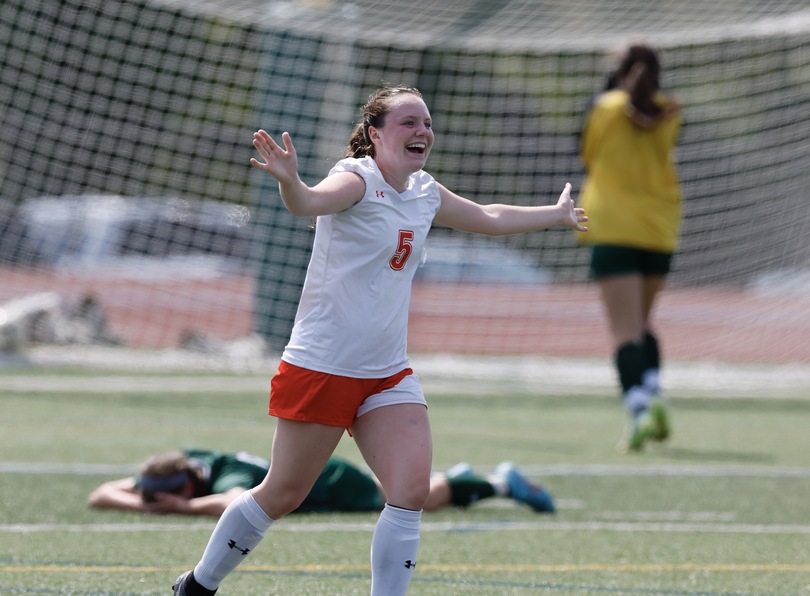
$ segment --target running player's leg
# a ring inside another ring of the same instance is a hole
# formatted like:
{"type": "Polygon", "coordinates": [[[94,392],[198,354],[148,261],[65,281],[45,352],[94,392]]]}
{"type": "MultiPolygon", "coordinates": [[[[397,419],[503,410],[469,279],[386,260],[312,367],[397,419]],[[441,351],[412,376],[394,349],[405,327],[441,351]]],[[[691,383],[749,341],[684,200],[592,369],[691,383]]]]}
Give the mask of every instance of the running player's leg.
{"type": "Polygon", "coordinates": [[[314,423],[278,419],[271,454],[271,464],[265,479],[251,491],[255,500],[271,518],[277,519],[296,509],[306,497],[345,432],[345,428],[314,423]]]}
{"type": "Polygon", "coordinates": [[[270,468],[267,475],[260,485],[236,499],[225,511],[218,522],[200,561],[193,571],[193,580],[208,589],[215,590],[227,575],[232,572],[259,543],[274,521],[294,510],[305,498],[345,430],[340,427],[279,419],[274,436],[270,468]]]}
{"type": "Polygon", "coordinates": [[[631,410],[643,409],[646,405],[641,397],[633,394],[633,389],[642,387],[642,378],[644,370],[644,358],[642,340],[644,329],[643,279],[641,275],[633,273],[611,276],[599,279],[599,285],[613,340],[616,366],[626,405],[631,410]]]}
{"type": "Polygon", "coordinates": [[[432,442],[426,406],[418,403],[401,403],[376,408],[361,415],[352,427],[352,433],[364,459],[380,482],[387,500],[374,531],[371,552],[372,574],[372,595],[396,595],[405,593],[417,559],[422,509],[429,492],[432,454],[432,442]]]}
{"type": "Polygon", "coordinates": [[[642,345],[644,350],[645,366],[644,374],[645,386],[654,393],[660,392],[659,372],[661,364],[661,356],[660,347],[657,336],[653,331],[651,323],[652,313],[658,296],[665,286],[666,276],[660,273],[653,275],[645,275],[643,279],[642,294],[642,303],[643,325],[642,345]]]}
{"type": "Polygon", "coordinates": [[[639,273],[625,273],[603,277],[598,279],[604,306],[607,314],[614,345],[615,364],[621,386],[624,405],[630,417],[630,421],[618,447],[621,451],[641,449],[646,441],[657,437],[658,433],[650,413],[651,397],[649,390],[644,386],[644,373],[646,369],[646,359],[643,341],[645,328],[645,278],[639,273]]]}
{"type": "Polygon", "coordinates": [[[662,360],[660,345],[657,337],[653,332],[650,321],[657,297],[664,288],[666,277],[664,272],[669,270],[670,255],[654,253],[655,262],[666,263],[659,267],[660,273],[644,276],[644,330],[643,341],[644,361],[643,384],[651,396],[651,404],[650,409],[656,429],[655,440],[662,441],[668,438],[671,432],[668,412],[662,392],[660,374],[662,360]]]}

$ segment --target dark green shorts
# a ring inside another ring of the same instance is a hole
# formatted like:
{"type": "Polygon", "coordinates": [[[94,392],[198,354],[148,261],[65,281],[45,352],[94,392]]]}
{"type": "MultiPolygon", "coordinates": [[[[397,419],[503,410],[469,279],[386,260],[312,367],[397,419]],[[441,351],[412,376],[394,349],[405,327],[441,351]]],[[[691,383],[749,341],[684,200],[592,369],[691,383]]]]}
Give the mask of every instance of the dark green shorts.
{"type": "Polygon", "coordinates": [[[384,502],[376,483],[370,475],[365,473],[349,462],[333,457],[329,461],[304,502],[296,511],[301,512],[367,511],[376,511],[382,509],[384,502]]]}
{"type": "Polygon", "coordinates": [[[591,271],[592,277],[596,279],[617,275],[637,273],[643,276],[665,276],[670,272],[673,253],[668,253],[621,246],[600,244],[592,246],[591,271]]]}

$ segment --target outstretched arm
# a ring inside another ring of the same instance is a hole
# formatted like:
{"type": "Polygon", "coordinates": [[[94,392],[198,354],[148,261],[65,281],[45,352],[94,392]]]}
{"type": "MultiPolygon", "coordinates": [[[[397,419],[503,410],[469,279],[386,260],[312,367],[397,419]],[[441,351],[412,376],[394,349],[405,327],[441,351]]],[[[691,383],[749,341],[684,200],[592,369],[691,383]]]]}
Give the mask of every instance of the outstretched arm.
{"type": "Polygon", "coordinates": [[[88,507],[96,509],[113,509],[146,513],[174,513],[188,515],[219,517],[233,500],[247,489],[239,487],[234,488],[224,493],[192,498],[187,498],[183,496],[170,493],[156,493],[154,502],[148,503],[144,502],[140,493],[136,488],[134,478],[127,478],[104,483],[94,490],[88,498],[88,507]]]}
{"type": "Polygon", "coordinates": [[[480,205],[453,193],[440,184],[441,207],[434,220],[436,224],[464,231],[494,236],[536,231],[558,226],[572,228],[579,231],[588,231],[584,223],[589,221],[583,209],[575,207],[570,195],[571,185],[567,183],[556,205],[542,206],[518,206],[502,204],[480,205]]]}
{"type": "Polygon", "coordinates": [[[136,490],[134,478],[126,478],[118,480],[112,481],[103,484],[92,491],[88,498],[88,507],[98,509],[115,509],[135,511],[140,511],[143,502],[140,493],[136,490]]]}
{"type": "Polygon", "coordinates": [[[223,493],[213,494],[199,497],[189,498],[169,493],[157,493],[155,502],[150,503],[144,503],[142,510],[146,513],[171,513],[202,516],[220,517],[229,504],[248,489],[237,487],[223,493]]]}
{"type": "Polygon", "coordinates": [[[347,209],[362,199],[365,189],[365,185],[361,177],[351,173],[339,173],[328,177],[312,188],[308,186],[299,178],[297,154],[288,131],[282,134],[283,149],[265,130],[259,130],[253,134],[253,144],[262,159],[251,158],[250,163],[255,167],[270,174],[278,181],[281,198],[289,211],[295,216],[315,216],[335,213],[347,209]]]}

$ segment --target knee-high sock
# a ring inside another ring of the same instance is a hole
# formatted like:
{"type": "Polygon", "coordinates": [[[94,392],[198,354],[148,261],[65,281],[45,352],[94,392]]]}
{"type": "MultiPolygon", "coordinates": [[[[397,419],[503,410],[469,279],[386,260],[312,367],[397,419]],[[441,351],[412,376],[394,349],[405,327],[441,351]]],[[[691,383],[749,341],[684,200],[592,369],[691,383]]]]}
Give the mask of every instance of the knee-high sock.
{"type": "Polygon", "coordinates": [[[645,335],[643,341],[643,348],[645,360],[645,369],[643,375],[643,381],[645,388],[653,394],[660,394],[660,376],[661,356],[659,344],[656,336],[648,331],[645,335]]]}
{"type": "Polygon", "coordinates": [[[631,388],[642,384],[642,377],[645,367],[645,358],[643,349],[641,344],[633,342],[628,342],[618,348],[615,355],[615,362],[623,392],[627,392],[631,388]]]}
{"type": "Polygon", "coordinates": [[[199,584],[211,590],[217,589],[222,580],[256,547],[273,521],[260,507],[248,490],[230,504],[220,518],[216,526],[200,561],[194,569],[194,577],[199,584]]]}
{"type": "Polygon", "coordinates": [[[660,368],[660,363],[661,357],[659,343],[657,337],[651,332],[647,331],[643,339],[643,347],[645,359],[645,369],[654,368],[660,368]]]}
{"type": "Polygon", "coordinates": [[[615,360],[623,393],[623,399],[626,409],[634,414],[647,408],[649,404],[649,391],[643,387],[643,378],[645,359],[643,347],[640,343],[628,342],[619,347],[615,356],[615,360]]]}
{"type": "Polygon", "coordinates": [[[396,596],[405,594],[413,571],[416,565],[416,557],[420,539],[421,511],[403,509],[386,504],[375,527],[371,548],[372,586],[371,596],[396,596]]]}

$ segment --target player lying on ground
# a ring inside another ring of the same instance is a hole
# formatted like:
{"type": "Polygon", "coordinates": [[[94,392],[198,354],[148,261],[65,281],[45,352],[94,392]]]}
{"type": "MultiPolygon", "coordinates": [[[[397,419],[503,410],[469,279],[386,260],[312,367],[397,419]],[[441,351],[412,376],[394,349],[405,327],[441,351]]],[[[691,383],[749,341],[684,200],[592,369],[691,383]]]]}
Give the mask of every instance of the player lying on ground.
{"type": "MultiPolygon", "coordinates": [[[[141,464],[138,475],[104,483],[90,493],[88,507],[139,511],[145,513],[173,513],[219,517],[228,505],[242,493],[259,484],[266,474],[269,464],[268,460],[246,453],[229,454],[208,450],[187,450],[156,455],[141,464]]],[[[496,496],[506,497],[527,505],[537,512],[553,513],[555,508],[552,496],[547,490],[530,482],[511,462],[502,462],[492,474],[485,477],[474,473],[469,463],[458,464],[443,474],[437,474],[431,479],[429,495],[425,505],[425,511],[435,511],[450,505],[461,507],[496,496]]],[[[371,511],[383,509],[385,501],[381,488],[375,477],[347,461],[332,456],[297,512],[371,511]]]]}

